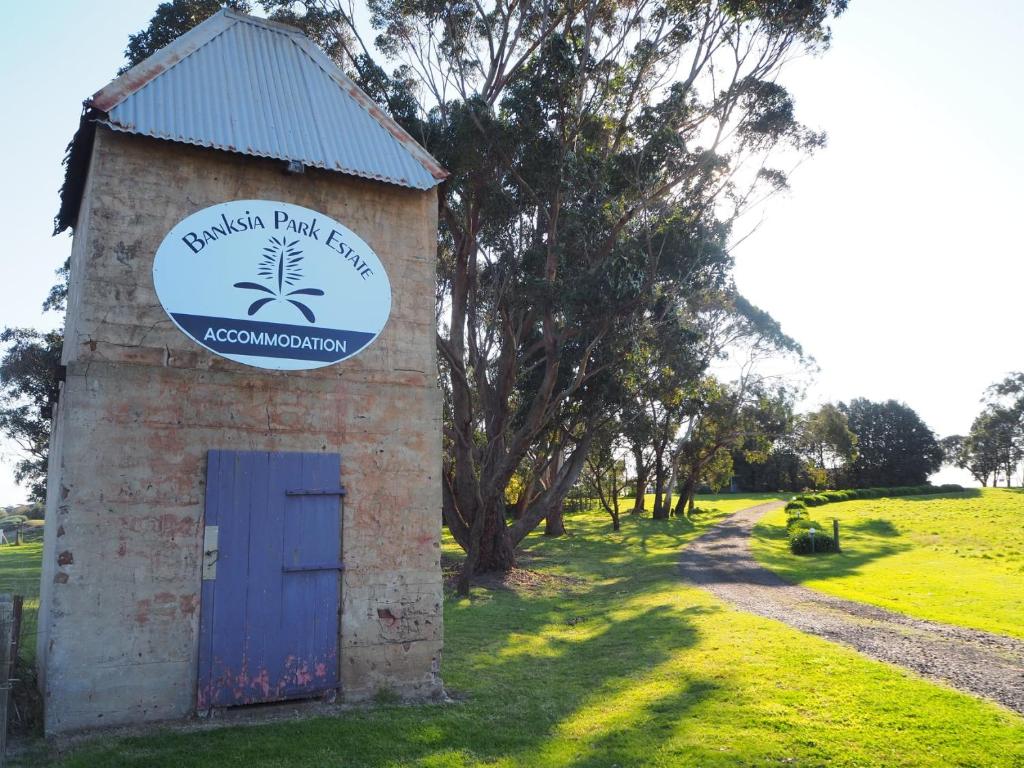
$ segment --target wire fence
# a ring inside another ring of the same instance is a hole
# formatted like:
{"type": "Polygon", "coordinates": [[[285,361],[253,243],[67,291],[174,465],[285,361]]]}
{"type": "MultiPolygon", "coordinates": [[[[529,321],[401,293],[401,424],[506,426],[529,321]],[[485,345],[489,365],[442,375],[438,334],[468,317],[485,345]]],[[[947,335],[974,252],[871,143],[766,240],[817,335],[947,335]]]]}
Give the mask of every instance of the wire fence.
{"type": "Polygon", "coordinates": [[[10,734],[21,735],[38,731],[42,706],[36,688],[36,642],[38,635],[40,583],[39,572],[42,542],[41,529],[24,528],[20,538],[12,531],[7,532],[8,543],[0,544],[0,593],[13,596],[15,605],[14,628],[16,634],[12,639],[12,656],[9,668],[1,671],[3,684],[9,684],[10,697],[7,722],[10,734]]]}
{"type": "Polygon", "coordinates": [[[21,544],[12,543],[0,545],[0,550],[4,550],[4,556],[0,563],[0,593],[6,593],[22,598],[21,618],[17,645],[18,655],[16,662],[34,663],[36,638],[38,633],[38,617],[40,588],[39,573],[39,550],[41,546],[41,535],[33,531],[24,534],[21,544]]]}

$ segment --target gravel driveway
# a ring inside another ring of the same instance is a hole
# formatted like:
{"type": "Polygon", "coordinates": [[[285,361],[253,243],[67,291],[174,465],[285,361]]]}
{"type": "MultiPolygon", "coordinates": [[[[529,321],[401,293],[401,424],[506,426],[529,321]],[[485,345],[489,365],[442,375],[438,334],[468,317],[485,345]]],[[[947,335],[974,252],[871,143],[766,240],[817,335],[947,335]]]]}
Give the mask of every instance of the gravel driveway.
{"type": "Polygon", "coordinates": [[[683,550],[680,567],[684,577],[743,610],[778,620],[804,632],[847,645],[873,658],[896,664],[928,678],[943,681],[960,690],[984,697],[1024,714],[1024,641],[995,634],[911,618],[885,609],[835,597],[790,584],[757,563],[748,547],[754,524],[766,513],[781,506],[783,502],[772,502],[745,509],[727,517],[683,550]]]}

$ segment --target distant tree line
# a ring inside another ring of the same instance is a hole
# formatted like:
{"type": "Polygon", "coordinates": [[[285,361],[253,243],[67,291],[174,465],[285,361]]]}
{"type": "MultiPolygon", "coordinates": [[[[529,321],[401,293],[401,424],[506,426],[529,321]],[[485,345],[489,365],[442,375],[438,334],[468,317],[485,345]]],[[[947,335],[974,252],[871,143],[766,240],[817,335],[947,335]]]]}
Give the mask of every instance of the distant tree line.
{"type": "Polygon", "coordinates": [[[929,476],[940,469],[944,459],[943,447],[932,431],[912,408],[896,401],[874,402],[864,398],[855,398],[848,403],[828,404],[795,420],[793,429],[779,438],[762,461],[750,461],[741,455],[736,457],[736,484],[741,489],[754,491],[911,486],[924,484],[929,476]]]}

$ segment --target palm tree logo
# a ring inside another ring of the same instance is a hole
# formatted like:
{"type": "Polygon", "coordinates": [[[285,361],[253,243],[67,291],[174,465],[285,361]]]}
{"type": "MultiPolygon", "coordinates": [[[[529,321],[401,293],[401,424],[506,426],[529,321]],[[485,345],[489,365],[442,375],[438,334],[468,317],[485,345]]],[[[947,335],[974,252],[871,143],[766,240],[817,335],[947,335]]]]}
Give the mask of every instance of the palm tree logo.
{"type": "Polygon", "coordinates": [[[315,323],[316,318],[311,309],[304,303],[290,297],[297,296],[323,296],[325,291],[315,288],[304,288],[288,290],[302,279],[302,251],[294,249],[299,240],[289,242],[284,238],[271,237],[269,245],[264,248],[258,270],[259,276],[270,282],[270,286],[253,282],[236,282],[233,287],[263,292],[271,295],[256,300],[249,306],[247,314],[252,316],[268,303],[281,300],[286,301],[296,307],[310,323],[315,323]]]}

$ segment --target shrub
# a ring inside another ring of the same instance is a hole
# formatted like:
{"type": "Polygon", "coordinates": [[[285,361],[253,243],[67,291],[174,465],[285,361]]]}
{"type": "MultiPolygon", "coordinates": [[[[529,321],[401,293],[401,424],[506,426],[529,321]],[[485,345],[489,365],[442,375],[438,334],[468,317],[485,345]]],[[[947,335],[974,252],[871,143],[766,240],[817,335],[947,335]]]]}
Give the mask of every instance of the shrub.
{"type": "Polygon", "coordinates": [[[803,517],[793,518],[787,521],[787,529],[791,535],[796,532],[802,530],[808,530],[811,528],[815,528],[820,530],[820,525],[813,523],[810,519],[803,517]]]}
{"type": "Polygon", "coordinates": [[[802,555],[835,552],[835,541],[831,536],[817,529],[813,537],[808,529],[797,528],[790,537],[790,549],[793,554],[802,555]]]}
{"type": "Polygon", "coordinates": [[[793,500],[786,504],[785,509],[788,513],[790,511],[801,510],[807,509],[805,503],[799,500],[793,500]]]}
{"type": "Polygon", "coordinates": [[[791,527],[796,523],[802,521],[809,521],[808,511],[804,510],[802,511],[795,511],[787,516],[786,524],[787,528],[791,527]]]}

